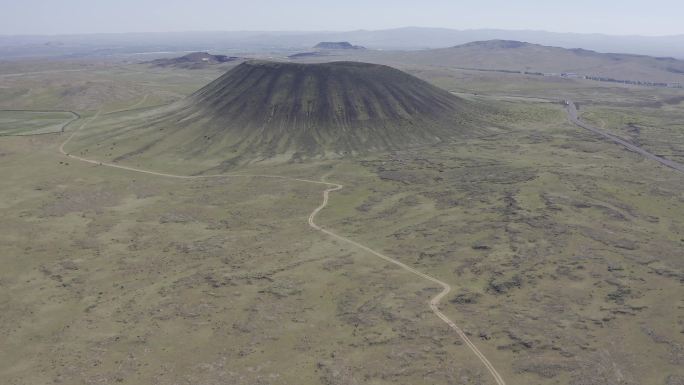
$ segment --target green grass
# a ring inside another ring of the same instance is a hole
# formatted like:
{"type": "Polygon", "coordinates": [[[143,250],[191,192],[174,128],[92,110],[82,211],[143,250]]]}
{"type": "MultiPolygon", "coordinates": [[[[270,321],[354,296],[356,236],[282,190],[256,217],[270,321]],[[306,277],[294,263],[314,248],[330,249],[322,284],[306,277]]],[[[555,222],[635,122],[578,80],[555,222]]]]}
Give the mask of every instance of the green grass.
{"type": "MultiPolygon", "coordinates": [[[[238,178],[186,181],[137,174],[73,161],[56,153],[63,136],[1,137],[0,142],[0,339],[0,383],[247,384],[492,384],[478,360],[426,306],[438,289],[378,259],[310,229],[306,223],[309,212],[320,203],[321,186],[254,178],[238,178]]],[[[663,385],[684,377],[681,361],[683,313],[684,183],[679,174],[622,149],[568,123],[560,105],[479,95],[478,102],[494,103],[503,112],[496,122],[509,128],[509,133],[369,156],[300,163],[256,163],[240,170],[244,173],[285,175],[343,183],[317,221],[324,226],[448,282],[455,289],[442,304],[442,310],[467,332],[509,384],[570,385],[626,384],[663,385]]],[[[498,81],[504,93],[535,97],[557,96],[633,105],[670,98],[673,92],[592,86],[579,82],[558,84],[460,73],[464,91],[495,94],[498,81]]],[[[137,104],[149,93],[148,107],[172,89],[188,93],[193,72],[149,70],[149,80],[127,98],[118,92],[105,100],[104,113],[137,104]]],[[[213,166],[216,162],[167,158],[121,160],[121,164],[187,175],[213,166]]],[[[83,80],[105,75],[118,88],[145,77],[147,68],[128,66],[115,71],[78,74],[83,80]]],[[[650,125],[675,124],[681,105],[628,115],[650,125]]],[[[57,95],[35,86],[30,78],[13,81],[7,93],[30,87],[36,95],[57,95]]],[[[597,110],[597,115],[616,123],[630,108],[597,110]]],[[[455,72],[442,72],[438,84],[456,83],[455,72]]],[[[46,103],[42,97],[16,99],[17,104],[46,103]]],[[[84,118],[92,117],[98,106],[89,106],[84,118]]],[[[652,130],[653,139],[666,131],[652,130]]],[[[683,145],[668,135],[674,147],[683,145]]]]}
{"type": "Polygon", "coordinates": [[[62,63],[55,63],[55,71],[46,70],[44,64],[38,68],[27,68],[24,75],[1,75],[2,83],[0,90],[0,109],[43,110],[68,110],[77,112],[94,111],[101,108],[105,111],[112,111],[128,107],[147,96],[146,102],[141,107],[165,104],[175,101],[197,90],[210,81],[221,75],[224,70],[210,69],[194,71],[152,68],[146,65],[122,65],[118,62],[90,63],[84,66],[76,65],[66,66],[62,63]]]}
{"type": "Polygon", "coordinates": [[[542,127],[532,125],[497,140],[474,140],[419,152],[406,151],[361,162],[336,177],[348,186],[332,204],[337,207],[322,218],[324,224],[454,285],[453,299],[466,294],[477,298],[471,303],[446,303],[447,313],[476,337],[480,332],[489,337],[477,341],[490,358],[503,363],[504,377],[512,383],[611,383],[617,370],[639,384],[660,384],[670,375],[683,375],[673,362],[678,358],[682,310],[672,308],[671,298],[681,292],[681,250],[684,244],[684,207],[681,203],[682,180],[676,173],[593,137],[559,119],[542,127]],[[640,357],[638,363],[623,352],[640,357]],[[366,176],[369,171],[376,173],[376,178],[366,176]],[[607,364],[616,369],[604,371],[607,364]]]}
{"type": "Polygon", "coordinates": [[[65,111],[14,111],[0,110],[0,135],[30,135],[61,132],[73,121],[79,117],[73,113],[65,111]]]}
{"type": "Polygon", "coordinates": [[[638,144],[650,151],[659,155],[678,161],[684,160],[684,123],[681,118],[684,108],[683,104],[666,105],[650,107],[646,106],[638,106],[630,108],[603,106],[589,106],[582,111],[582,118],[621,137],[638,144]]]}

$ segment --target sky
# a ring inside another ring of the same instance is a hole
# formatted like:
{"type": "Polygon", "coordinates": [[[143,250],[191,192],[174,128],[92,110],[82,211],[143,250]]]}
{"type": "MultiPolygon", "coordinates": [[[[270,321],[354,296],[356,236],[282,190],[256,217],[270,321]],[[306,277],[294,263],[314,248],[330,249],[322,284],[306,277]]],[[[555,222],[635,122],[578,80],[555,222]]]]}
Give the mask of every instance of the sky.
{"type": "Polygon", "coordinates": [[[474,29],[486,28],[543,30],[557,32],[600,33],[618,35],[669,35],[684,34],[684,0],[584,0],[562,1],[536,0],[309,0],[118,0],[0,0],[0,34],[61,34],[118,32],[221,31],[251,30],[268,31],[342,31],[364,29],[374,30],[410,26],[474,29]]]}

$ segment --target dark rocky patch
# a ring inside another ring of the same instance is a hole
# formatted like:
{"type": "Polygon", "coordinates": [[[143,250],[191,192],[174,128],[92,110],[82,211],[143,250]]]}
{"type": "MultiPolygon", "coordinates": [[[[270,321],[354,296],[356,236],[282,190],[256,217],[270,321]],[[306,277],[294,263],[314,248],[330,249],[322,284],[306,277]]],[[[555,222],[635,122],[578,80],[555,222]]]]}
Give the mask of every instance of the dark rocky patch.
{"type": "Polygon", "coordinates": [[[490,293],[495,294],[504,294],[508,292],[512,289],[521,287],[523,281],[521,277],[517,274],[509,278],[504,277],[500,276],[494,277],[489,281],[487,289],[490,293]]]}
{"type": "Polygon", "coordinates": [[[478,293],[476,293],[469,291],[465,291],[456,295],[450,302],[456,304],[475,304],[478,302],[482,295],[478,293]]]}

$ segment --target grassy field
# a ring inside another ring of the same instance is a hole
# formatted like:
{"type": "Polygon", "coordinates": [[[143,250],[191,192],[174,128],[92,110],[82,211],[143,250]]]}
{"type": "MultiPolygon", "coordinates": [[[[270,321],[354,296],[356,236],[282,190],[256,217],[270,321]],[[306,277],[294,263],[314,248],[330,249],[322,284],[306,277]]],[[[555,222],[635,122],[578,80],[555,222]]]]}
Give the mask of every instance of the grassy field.
{"type": "Polygon", "coordinates": [[[72,122],[79,118],[75,113],[64,111],[24,111],[0,110],[0,136],[13,135],[29,135],[51,133],[62,132],[72,122]]]}
{"type": "MultiPolygon", "coordinates": [[[[66,161],[54,152],[60,138],[4,139],[0,147],[3,158],[1,174],[11,176],[2,180],[2,239],[3,270],[0,276],[3,315],[0,330],[4,340],[0,368],[0,378],[8,384],[117,382],[173,384],[180,383],[291,384],[348,383],[357,378],[379,383],[449,382],[455,375],[487,379],[470,354],[424,306],[435,291],[413,277],[312,231],[305,222],[309,212],[320,203],[320,189],[307,184],[275,182],[257,177],[190,182],[140,176],[123,171],[66,161]],[[453,368],[452,361],[467,363],[453,368]]],[[[329,172],[329,166],[313,166],[307,170],[288,170],[314,176],[329,172]]]]}
{"type": "MultiPolygon", "coordinates": [[[[60,156],[57,150],[67,134],[0,138],[0,315],[0,383],[13,384],[293,384],[494,384],[486,371],[462,342],[426,306],[439,289],[366,253],[311,230],[305,219],[320,202],[321,186],[256,178],[233,178],[187,181],[144,175],[79,162],[60,156]]],[[[684,179],[679,175],[567,123],[561,104],[487,96],[497,93],[542,98],[570,97],[579,100],[587,120],[605,119],[607,129],[621,130],[620,116],[629,112],[654,127],[670,122],[663,130],[648,130],[648,139],[681,150],[676,123],[682,105],[642,106],[646,100],[665,100],[676,95],[675,91],[608,87],[578,81],[543,83],[521,77],[417,69],[415,73],[445,88],[470,93],[504,111],[496,122],[510,129],[504,134],[370,156],[303,163],[255,164],[238,172],[326,179],[344,184],[317,221],[322,225],[449,283],[454,288],[441,309],[468,333],[510,385],[626,385],[676,385],[684,382],[684,179]]],[[[198,88],[211,71],[152,70],[135,64],[112,71],[103,69],[12,78],[2,95],[29,89],[39,98],[1,99],[3,108],[70,108],[88,119],[100,108],[105,113],[133,107],[142,108],[174,100],[198,88]],[[69,99],[51,99],[80,79],[99,79],[69,99]],[[118,92],[102,94],[101,106],[86,98],[107,83],[118,92]],[[40,88],[37,78],[54,82],[55,88],[40,88]]],[[[179,164],[161,160],[122,164],[190,175],[212,166],[189,158],[179,164]]]]}
{"type": "Polygon", "coordinates": [[[476,337],[490,359],[503,363],[504,378],[515,384],[666,384],[669,378],[681,378],[683,313],[682,308],[682,206],[681,179],[675,174],[580,132],[560,120],[541,131],[519,132],[504,139],[461,144],[432,151],[409,152],[358,162],[361,172],[351,167],[348,180],[355,186],[340,193],[330,226],[449,282],[458,288],[451,298],[447,313],[476,337]],[[376,229],[370,235],[365,229],[376,229]]]}
{"type": "Polygon", "coordinates": [[[583,110],[582,118],[591,122],[598,127],[604,128],[621,137],[639,145],[654,153],[679,162],[684,162],[684,147],[680,144],[684,143],[684,122],[682,118],[683,105],[681,99],[670,99],[669,103],[656,102],[652,104],[634,108],[604,106],[596,107],[588,106],[583,110]]]}
{"type": "Polygon", "coordinates": [[[38,68],[29,68],[22,72],[12,69],[10,74],[0,74],[0,109],[39,110],[43,109],[54,110],[93,111],[101,108],[110,111],[127,108],[146,97],[146,101],[136,107],[143,107],[169,103],[195,91],[223,73],[213,68],[204,70],[190,71],[157,68],[142,64],[130,64],[114,62],[83,65],[60,63],[54,71],[47,70],[44,65],[38,68]]]}

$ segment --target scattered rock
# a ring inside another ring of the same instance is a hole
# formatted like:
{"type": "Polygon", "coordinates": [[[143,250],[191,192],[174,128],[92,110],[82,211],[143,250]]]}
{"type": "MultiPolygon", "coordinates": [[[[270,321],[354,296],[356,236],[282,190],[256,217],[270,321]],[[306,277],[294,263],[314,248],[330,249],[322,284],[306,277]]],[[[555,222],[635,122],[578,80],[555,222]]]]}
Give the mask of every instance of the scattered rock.
{"type": "Polygon", "coordinates": [[[460,293],[450,300],[451,303],[458,304],[474,304],[478,302],[482,295],[479,293],[474,293],[469,291],[465,291],[465,292],[460,293]]]}

